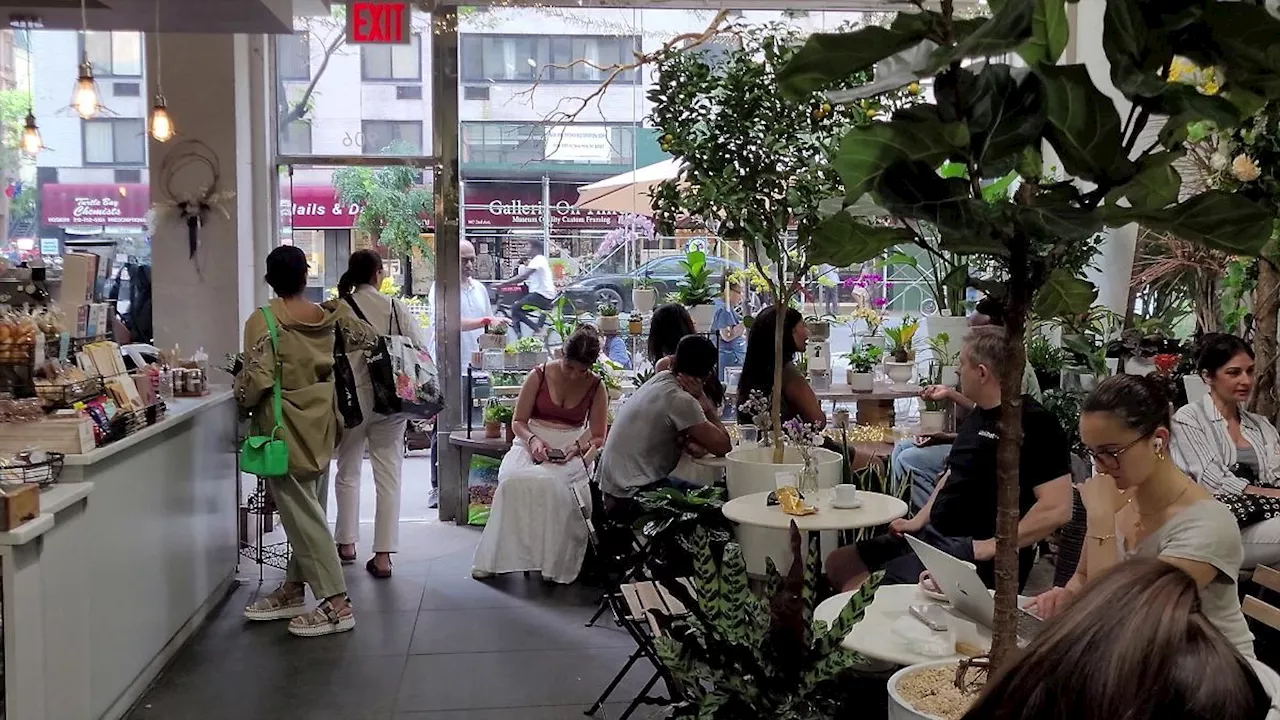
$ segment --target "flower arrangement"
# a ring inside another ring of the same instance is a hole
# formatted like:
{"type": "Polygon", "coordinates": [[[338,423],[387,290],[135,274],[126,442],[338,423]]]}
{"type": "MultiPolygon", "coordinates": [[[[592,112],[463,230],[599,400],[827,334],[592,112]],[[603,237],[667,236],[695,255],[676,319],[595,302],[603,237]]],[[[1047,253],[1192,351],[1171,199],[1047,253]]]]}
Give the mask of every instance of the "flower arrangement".
{"type": "Polygon", "coordinates": [[[868,345],[857,348],[843,356],[854,372],[862,374],[871,373],[876,365],[881,361],[884,352],[880,347],[868,345]]]}
{"type": "Polygon", "coordinates": [[[768,397],[761,391],[757,389],[752,389],[746,400],[739,405],[738,411],[741,416],[749,418],[754,426],[763,434],[769,431],[772,427],[770,409],[771,405],[768,397]]]}
{"type": "Polygon", "coordinates": [[[906,315],[899,326],[891,328],[885,328],[885,335],[890,344],[889,351],[895,362],[903,363],[912,361],[914,354],[912,347],[912,342],[919,325],[918,320],[906,315]]]}
{"type": "Polygon", "coordinates": [[[816,491],[818,487],[818,479],[812,452],[813,448],[823,445],[824,436],[821,428],[816,424],[806,422],[797,418],[793,418],[784,422],[782,427],[784,436],[789,444],[797,448],[803,458],[804,466],[800,475],[798,489],[802,495],[816,491]]]}
{"type": "Polygon", "coordinates": [[[880,311],[866,306],[859,306],[854,309],[850,319],[851,331],[853,330],[852,325],[860,320],[867,326],[867,336],[875,336],[879,331],[883,323],[883,317],[880,311]]]}

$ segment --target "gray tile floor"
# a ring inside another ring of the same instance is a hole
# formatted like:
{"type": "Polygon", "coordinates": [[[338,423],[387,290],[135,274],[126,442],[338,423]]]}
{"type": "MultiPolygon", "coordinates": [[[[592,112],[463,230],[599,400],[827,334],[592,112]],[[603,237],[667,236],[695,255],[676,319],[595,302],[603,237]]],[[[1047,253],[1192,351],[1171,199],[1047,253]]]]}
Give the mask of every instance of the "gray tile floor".
{"type": "MultiPolygon", "coordinates": [[[[368,576],[361,563],[345,569],[350,593],[359,615],[355,632],[316,639],[293,638],[282,623],[245,624],[239,612],[249,600],[274,588],[278,574],[259,587],[256,566],[242,564],[242,574],[252,580],[236,589],[188,644],[129,715],[129,720],[276,720],[293,717],[314,720],[563,720],[579,718],[635,648],[628,635],[608,622],[589,629],[583,626],[593,611],[594,592],[588,588],[550,586],[535,577],[510,576],[482,583],[470,578],[471,559],[479,531],[431,522],[404,522],[394,578],[380,582],[368,576]]],[[[597,717],[615,719],[648,676],[638,667],[597,717]]],[[[643,707],[634,717],[646,718],[656,710],[643,707]]]]}

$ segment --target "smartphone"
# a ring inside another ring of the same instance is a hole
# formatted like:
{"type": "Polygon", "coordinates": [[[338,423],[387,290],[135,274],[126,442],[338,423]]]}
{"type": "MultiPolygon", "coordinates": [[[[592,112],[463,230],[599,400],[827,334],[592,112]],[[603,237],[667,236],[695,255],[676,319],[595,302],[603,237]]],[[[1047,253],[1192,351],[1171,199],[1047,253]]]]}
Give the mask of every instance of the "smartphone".
{"type": "Polygon", "coordinates": [[[552,461],[562,461],[567,457],[564,451],[556,448],[552,448],[547,451],[547,458],[552,461]]]}
{"type": "Polygon", "coordinates": [[[941,605],[927,604],[929,605],[911,605],[909,608],[911,615],[934,631],[941,632],[947,630],[946,611],[941,605]]]}

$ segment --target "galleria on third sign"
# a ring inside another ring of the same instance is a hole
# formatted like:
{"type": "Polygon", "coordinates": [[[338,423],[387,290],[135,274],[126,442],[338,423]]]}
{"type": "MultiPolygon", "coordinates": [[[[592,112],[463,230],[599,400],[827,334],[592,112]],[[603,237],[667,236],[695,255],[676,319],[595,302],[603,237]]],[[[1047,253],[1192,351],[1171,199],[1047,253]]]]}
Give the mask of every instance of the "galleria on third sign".
{"type": "MultiPolygon", "coordinates": [[[[466,222],[468,227],[518,227],[522,228],[541,227],[543,220],[543,205],[539,203],[529,203],[519,199],[506,201],[495,199],[483,205],[466,205],[466,222]]],[[[566,199],[550,204],[550,223],[553,227],[594,228],[612,228],[617,225],[618,215],[612,212],[579,209],[566,199]]]]}

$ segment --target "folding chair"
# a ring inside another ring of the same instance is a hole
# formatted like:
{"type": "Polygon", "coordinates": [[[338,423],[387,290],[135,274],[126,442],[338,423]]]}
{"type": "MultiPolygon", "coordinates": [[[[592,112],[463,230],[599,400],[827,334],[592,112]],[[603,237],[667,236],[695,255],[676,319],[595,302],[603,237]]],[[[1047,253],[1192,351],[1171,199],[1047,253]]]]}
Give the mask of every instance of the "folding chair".
{"type": "Polygon", "coordinates": [[[572,489],[587,531],[589,545],[601,570],[604,588],[597,602],[598,608],[585,626],[593,627],[610,607],[610,599],[615,597],[621,584],[643,578],[648,555],[646,547],[631,528],[610,520],[604,510],[602,494],[593,476],[589,476],[588,483],[576,483],[572,489]]]}
{"type": "MultiPolygon", "coordinates": [[[[666,678],[669,691],[674,686],[657,656],[654,641],[663,634],[657,619],[658,613],[670,618],[677,618],[688,614],[687,608],[662,585],[651,580],[621,585],[618,594],[610,599],[621,625],[635,640],[637,648],[596,701],[584,714],[591,716],[598,712],[640,658],[648,659],[655,672],[641,690],[632,700],[618,720],[627,720],[641,704],[664,706],[669,705],[674,699],[649,694],[660,679],[666,678]]],[[[692,585],[685,579],[679,579],[680,583],[692,594],[692,585]]]]}
{"type": "MultiPolygon", "coordinates": [[[[1276,630],[1280,630],[1280,609],[1261,599],[1252,595],[1246,595],[1241,603],[1242,610],[1245,615],[1276,630]]],[[[1274,592],[1280,592],[1280,571],[1267,566],[1259,565],[1254,569],[1252,581],[1267,590],[1274,592]]]]}

